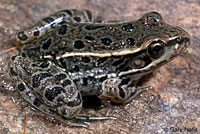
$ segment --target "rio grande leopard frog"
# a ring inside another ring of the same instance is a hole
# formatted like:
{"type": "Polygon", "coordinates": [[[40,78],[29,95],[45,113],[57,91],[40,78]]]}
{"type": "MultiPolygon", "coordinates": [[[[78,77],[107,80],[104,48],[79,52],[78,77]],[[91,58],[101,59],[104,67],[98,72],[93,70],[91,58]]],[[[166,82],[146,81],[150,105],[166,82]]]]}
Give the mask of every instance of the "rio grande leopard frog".
{"type": "Polygon", "coordinates": [[[9,73],[21,95],[25,100],[41,111],[55,118],[72,126],[87,126],[79,120],[108,119],[110,117],[100,117],[82,116],[78,114],[82,107],[82,96],[92,95],[96,95],[101,99],[106,99],[118,103],[128,103],[139,93],[150,88],[149,86],[143,87],[136,87],[137,82],[144,76],[150,73],[155,69],[168,62],[173,58],[180,54],[189,45],[190,39],[189,34],[180,27],[176,27],[166,24],[159,13],[155,12],[146,13],[141,18],[136,21],[124,21],[108,22],[95,20],[90,12],[86,10],[63,10],[43,19],[27,30],[21,31],[17,34],[16,38],[23,46],[20,55],[11,57],[8,65],[9,69],[9,73]]]}

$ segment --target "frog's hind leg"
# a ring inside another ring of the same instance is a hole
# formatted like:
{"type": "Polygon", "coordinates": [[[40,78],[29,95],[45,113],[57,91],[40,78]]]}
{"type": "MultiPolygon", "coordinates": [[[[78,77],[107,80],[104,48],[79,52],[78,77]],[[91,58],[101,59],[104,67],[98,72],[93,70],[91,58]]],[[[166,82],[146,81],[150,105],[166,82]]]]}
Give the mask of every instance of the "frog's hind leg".
{"type": "Polygon", "coordinates": [[[151,86],[145,86],[136,88],[135,86],[130,86],[131,81],[132,82],[130,78],[122,78],[124,79],[118,78],[111,78],[106,80],[102,83],[102,87],[97,92],[97,96],[101,99],[111,100],[111,101],[116,103],[120,103],[124,104],[129,102],[135,97],[142,92],[146,90],[152,89],[151,88],[151,86]]]}
{"type": "Polygon", "coordinates": [[[50,61],[41,60],[32,62],[30,59],[19,56],[15,56],[10,59],[9,64],[9,73],[11,77],[15,83],[22,97],[28,102],[41,111],[53,117],[66,124],[71,126],[75,126],[88,127],[86,122],[96,120],[100,120],[113,119],[109,117],[94,117],[87,115],[78,115],[82,107],[82,99],[80,93],[77,89],[73,81],[68,77],[70,76],[59,67],[50,61]]]}
{"type": "Polygon", "coordinates": [[[52,65],[45,64],[47,65],[42,64],[38,64],[41,66],[37,66],[37,62],[33,62],[33,64],[29,59],[19,56],[15,56],[10,59],[10,60],[8,64],[9,68],[9,74],[13,80],[16,85],[17,88],[23,98],[28,102],[41,111],[51,116],[68,125],[72,126],[76,126],[87,127],[87,124],[74,118],[80,111],[82,107],[82,99],[80,93],[76,88],[76,86],[73,86],[73,83],[69,83],[64,88],[60,83],[51,73],[46,71],[45,68],[52,65]]]}
{"type": "Polygon", "coordinates": [[[91,12],[87,10],[80,10],[72,9],[70,10],[62,10],[57,12],[53,14],[48,17],[44,18],[43,19],[32,26],[24,30],[20,31],[16,34],[16,39],[19,43],[20,44],[24,44],[34,40],[42,36],[46,33],[55,28],[59,25],[63,23],[64,22],[74,22],[78,23],[85,22],[91,22],[93,21],[93,17],[91,12]]]}
{"type": "Polygon", "coordinates": [[[39,99],[32,91],[27,85],[27,84],[21,81],[18,81],[16,84],[17,87],[22,97],[33,106],[41,111],[46,114],[50,116],[54,117],[58,120],[65,124],[69,125],[69,126],[86,127],[88,127],[88,124],[84,123],[86,122],[75,120],[77,119],[67,119],[64,117],[60,116],[57,112],[47,105],[44,104],[43,100],[39,99]]]}

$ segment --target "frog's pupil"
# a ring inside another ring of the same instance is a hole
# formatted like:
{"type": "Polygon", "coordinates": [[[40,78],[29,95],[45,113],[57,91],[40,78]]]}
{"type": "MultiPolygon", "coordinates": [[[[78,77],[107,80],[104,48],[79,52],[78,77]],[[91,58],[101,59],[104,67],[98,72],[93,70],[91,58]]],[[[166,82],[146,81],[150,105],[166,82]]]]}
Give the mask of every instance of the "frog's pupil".
{"type": "Polygon", "coordinates": [[[161,50],[161,46],[159,45],[155,45],[157,46],[154,46],[153,50],[156,52],[159,52],[161,50]]]}
{"type": "Polygon", "coordinates": [[[152,58],[157,59],[164,53],[164,42],[163,42],[159,40],[160,41],[156,41],[152,42],[148,49],[148,52],[152,58]]]}

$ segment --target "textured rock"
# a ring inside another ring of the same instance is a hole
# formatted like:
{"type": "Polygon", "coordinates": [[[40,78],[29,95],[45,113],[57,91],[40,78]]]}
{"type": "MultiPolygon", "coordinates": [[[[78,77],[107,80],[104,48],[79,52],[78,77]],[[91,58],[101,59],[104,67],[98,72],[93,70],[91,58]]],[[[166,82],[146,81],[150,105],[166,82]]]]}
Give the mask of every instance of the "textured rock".
{"type": "Polygon", "coordinates": [[[9,78],[3,75],[6,71],[6,67],[4,67],[9,56],[18,52],[14,51],[7,53],[2,53],[3,50],[13,47],[13,37],[16,31],[30,25],[43,17],[62,9],[73,8],[84,9],[88,9],[92,11],[94,15],[99,15],[108,20],[135,20],[145,13],[151,11],[157,11],[162,14],[165,21],[171,24],[180,26],[186,29],[191,35],[191,44],[188,48],[187,51],[169,63],[154,72],[142,85],[151,85],[153,89],[144,93],[139,97],[135,98],[132,102],[126,105],[117,105],[109,104],[104,108],[100,110],[91,109],[84,109],[84,112],[99,115],[115,116],[119,119],[115,121],[112,120],[92,122],[89,129],[81,128],[72,128],[59,123],[51,118],[32,108],[25,102],[13,88],[11,85],[1,87],[0,98],[0,133],[3,134],[22,133],[26,131],[27,134],[32,133],[38,133],[42,134],[47,133],[87,133],[85,134],[92,133],[100,134],[111,133],[119,133],[123,134],[130,133],[155,133],[160,134],[167,133],[200,133],[200,116],[200,57],[200,4],[198,0],[189,1],[185,0],[178,1],[174,0],[169,1],[157,0],[146,1],[134,0],[72,0],[68,1],[64,0],[53,1],[39,0],[32,1],[18,0],[0,0],[0,41],[1,51],[0,59],[1,61],[0,80],[5,83],[9,84],[9,78]],[[24,130],[24,125],[26,129],[24,130]]]}

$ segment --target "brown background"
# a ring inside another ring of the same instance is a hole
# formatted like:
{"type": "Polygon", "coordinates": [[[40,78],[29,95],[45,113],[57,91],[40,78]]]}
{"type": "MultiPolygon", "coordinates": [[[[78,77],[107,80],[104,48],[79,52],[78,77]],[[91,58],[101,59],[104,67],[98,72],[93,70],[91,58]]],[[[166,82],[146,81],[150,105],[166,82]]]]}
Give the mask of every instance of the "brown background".
{"type": "Polygon", "coordinates": [[[15,54],[15,51],[7,53],[1,53],[0,60],[0,67],[1,65],[0,76],[1,83],[7,83],[0,90],[0,133],[4,134],[24,133],[24,124],[26,129],[27,134],[37,133],[42,134],[83,133],[87,134],[92,133],[100,134],[115,133],[127,134],[134,133],[148,134],[153,133],[161,134],[166,133],[200,133],[200,68],[200,1],[196,0],[172,0],[168,1],[160,0],[150,0],[146,1],[136,0],[55,0],[0,0],[0,46],[2,51],[6,49],[11,48],[13,44],[12,39],[16,31],[28,26],[32,24],[43,17],[62,9],[69,9],[73,8],[82,9],[88,9],[92,11],[94,15],[101,15],[104,19],[111,20],[135,20],[145,13],[151,11],[157,11],[162,14],[165,21],[171,24],[180,26],[187,30],[191,36],[191,44],[188,48],[187,51],[169,63],[154,72],[150,79],[142,85],[151,85],[154,89],[143,93],[140,97],[135,98],[130,104],[118,106],[110,104],[99,110],[91,109],[84,109],[86,112],[100,116],[114,116],[119,119],[115,121],[111,120],[105,121],[92,122],[89,129],[81,128],[72,128],[65,125],[61,124],[31,107],[19,96],[18,92],[14,91],[11,85],[8,85],[10,81],[4,74],[6,71],[5,62],[9,56],[15,54]]]}

